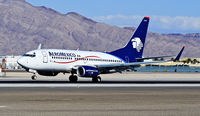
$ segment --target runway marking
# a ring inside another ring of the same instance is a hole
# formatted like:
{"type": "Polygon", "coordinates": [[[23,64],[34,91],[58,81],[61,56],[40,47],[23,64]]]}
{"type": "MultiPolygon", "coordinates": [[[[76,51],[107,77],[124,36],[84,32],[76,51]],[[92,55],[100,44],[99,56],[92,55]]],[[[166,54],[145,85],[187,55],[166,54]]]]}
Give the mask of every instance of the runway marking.
{"type": "Polygon", "coordinates": [[[76,87],[74,88],[89,87],[200,87],[200,84],[0,84],[0,87],[20,87],[18,88],[23,87],[31,87],[29,88],[34,87],[74,87],[72,88],[76,87]]]}

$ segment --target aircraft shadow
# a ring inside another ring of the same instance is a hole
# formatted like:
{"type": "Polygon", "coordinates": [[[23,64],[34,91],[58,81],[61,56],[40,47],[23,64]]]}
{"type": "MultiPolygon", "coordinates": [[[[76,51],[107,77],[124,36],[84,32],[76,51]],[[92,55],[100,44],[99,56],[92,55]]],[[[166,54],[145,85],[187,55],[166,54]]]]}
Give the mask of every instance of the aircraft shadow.
{"type": "MultiPolygon", "coordinates": [[[[200,81],[185,81],[187,80],[182,81],[178,80],[180,81],[148,81],[150,80],[146,81],[114,81],[116,80],[109,81],[105,80],[107,81],[103,81],[96,83],[96,84],[100,83],[98,84],[127,84],[125,83],[130,84],[200,84],[200,81]]],[[[2,80],[1,82],[0,80],[0,84],[6,83],[21,84],[27,84],[25,83],[30,84],[60,84],[58,83],[62,84],[67,83],[65,84],[69,84],[72,83],[68,81],[64,81],[62,80],[63,81],[58,80],[54,81],[50,80],[24,80],[26,81],[22,80],[16,81],[17,80],[11,81],[13,80],[2,80]]],[[[90,83],[90,84],[94,82],[88,81],[79,81],[76,83],[90,83]]]]}

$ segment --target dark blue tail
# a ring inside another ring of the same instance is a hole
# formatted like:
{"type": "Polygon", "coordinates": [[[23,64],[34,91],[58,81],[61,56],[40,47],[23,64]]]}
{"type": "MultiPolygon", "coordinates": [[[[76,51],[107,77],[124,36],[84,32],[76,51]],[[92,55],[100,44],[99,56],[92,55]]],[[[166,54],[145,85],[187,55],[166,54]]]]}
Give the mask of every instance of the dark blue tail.
{"type": "Polygon", "coordinates": [[[142,58],[143,51],[145,42],[146,35],[147,33],[148,25],[150,18],[148,17],[144,17],[138,28],[137,28],[135,32],[129,41],[127,45],[123,48],[113,51],[108,54],[110,54],[114,55],[122,59],[127,62],[135,62],[137,61],[136,58],[142,58]]]}

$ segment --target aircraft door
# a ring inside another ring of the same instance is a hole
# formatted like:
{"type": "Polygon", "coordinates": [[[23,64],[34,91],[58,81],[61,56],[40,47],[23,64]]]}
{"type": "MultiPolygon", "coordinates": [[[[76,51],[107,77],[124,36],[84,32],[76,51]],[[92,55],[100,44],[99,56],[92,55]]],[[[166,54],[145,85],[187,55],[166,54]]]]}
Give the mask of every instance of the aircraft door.
{"type": "Polygon", "coordinates": [[[88,64],[87,63],[88,58],[84,58],[83,61],[84,59],[84,64],[88,64]]]}
{"type": "Polygon", "coordinates": [[[48,63],[48,56],[46,52],[47,51],[42,51],[43,59],[43,63],[48,63]]]}

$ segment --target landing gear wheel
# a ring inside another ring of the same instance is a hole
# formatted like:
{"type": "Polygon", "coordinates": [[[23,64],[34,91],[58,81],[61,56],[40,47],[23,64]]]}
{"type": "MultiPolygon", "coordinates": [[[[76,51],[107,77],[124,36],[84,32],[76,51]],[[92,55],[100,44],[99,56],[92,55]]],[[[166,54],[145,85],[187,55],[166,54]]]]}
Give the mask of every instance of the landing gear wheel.
{"type": "Polygon", "coordinates": [[[95,77],[92,77],[92,82],[97,83],[97,82],[101,82],[101,77],[99,76],[95,77]]]}
{"type": "Polygon", "coordinates": [[[71,75],[69,78],[70,83],[71,82],[75,82],[73,83],[77,82],[78,78],[77,76],[71,75]]]}
{"type": "Polygon", "coordinates": [[[36,74],[35,76],[34,74],[31,78],[33,79],[31,80],[36,80],[37,78],[36,74]]]}
{"type": "Polygon", "coordinates": [[[93,83],[97,83],[98,81],[97,77],[92,77],[92,81],[93,83]]]}
{"type": "Polygon", "coordinates": [[[99,76],[97,76],[98,82],[101,82],[101,77],[99,76]]]}

